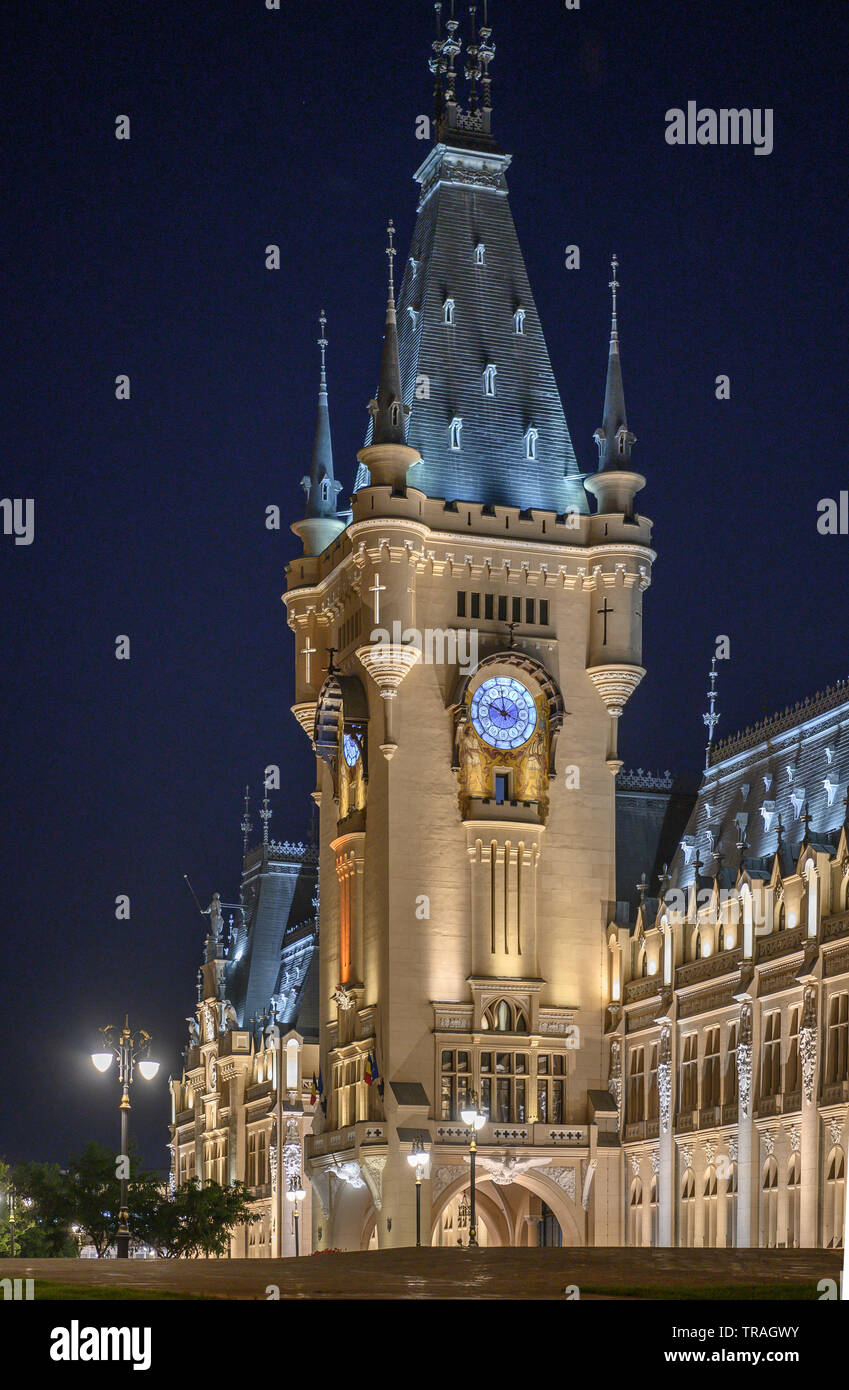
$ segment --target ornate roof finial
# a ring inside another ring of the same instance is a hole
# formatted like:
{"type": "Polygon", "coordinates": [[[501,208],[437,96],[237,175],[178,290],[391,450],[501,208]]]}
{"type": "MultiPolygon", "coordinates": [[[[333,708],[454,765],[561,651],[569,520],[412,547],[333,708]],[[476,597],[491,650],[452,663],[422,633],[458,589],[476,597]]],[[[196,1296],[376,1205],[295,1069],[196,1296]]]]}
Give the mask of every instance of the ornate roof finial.
{"type": "Polygon", "coordinates": [[[328,345],[328,341],[326,337],[326,329],[327,319],[323,307],[320,312],[319,320],[320,330],[320,337],[317,341],[321,354],[320,379],[320,392],[326,393],[327,389],[326,374],[326,350],[328,345]]]}
{"type": "Polygon", "coordinates": [[[467,46],[468,61],[465,68],[465,73],[469,86],[469,114],[474,115],[478,108],[478,94],[477,85],[482,75],[476,31],[476,5],[469,5],[469,13],[471,24],[471,41],[467,46]]]}
{"type": "Polygon", "coordinates": [[[783,847],[783,826],[780,813],[777,818],[776,832],[777,836],[776,855],[780,855],[783,847]]]}
{"type": "Polygon", "coordinates": [[[611,260],[611,269],[613,277],[609,283],[609,287],[612,292],[612,306],[610,352],[619,352],[618,339],[617,306],[617,292],[620,286],[616,274],[619,263],[615,252],[611,260]]]}
{"type": "Polygon", "coordinates": [[[493,61],[495,54],[495,46],[490,42],[492,31],[488,24],[488,0],[483,0],[483,23],[479,32],[479,41],[477,47],[478,67],[483,69],[480,76],[482,93],[481,105],[484,112],[488,114],[492,110],[491,89],[491,79],[489,75],[489,64],[493,61]]]}
{"type": "Polygon", "coordinates": [[[659,883],[659,896],[661,901],[665,901],[665,895],[671,881],[671,877],[668,871],[668,864],[664,862],[658,881],[659,883]]]}
{"type": "Polygon", "coordinates": [[[804,827],[803,847],[807,847],[810,842],[810,824],[811,818],[809,812],[809,804],[806,800],[803,813],[800,819],[802,820],[804,827]]]}
{"type": "Polygon", "coordinates": [[[263,799],[262,808],[259,813],[260,817],[263,822],[263,843],[267,846],[269,842],[269,823],[272,813],[269,806],[268,789],[266,784],[265,789],[265,794],[263,799]]]}
{"type": "Polygon", "coordinates": [[[643,871],[639,882],[635,885],[640,895],[640,907],[644,909],[647,889],[647,879],[645,871],[643,871]]]}
{"type": "Polygon", "coordinates": [[[711,688],[707,695],[710,705],[709,712],[703,715],[703,721],[708,730],[708,740],[705,755],[705,772],[709,771],[711,747],[714,737],[714,730],[721,716],[715,710],[715,702],[718,697],[715,687],[717,678],[716,667],[716,657],[712,657],[710,677],[711,688]]]}
{"type": "MultiPolygon", "coordinates": [[[[326,332],[327,318],[323,308],[319,317],[320,336],[317,342],[320,349],[320,375],[317,419],[309,474],[302,477],[301,484],[306,494],[305,521],[334,521],[334,527],[319,528],[322,550],[328,541],[344,524],[337,521],[336,504],[341,484],[335,480],[329,414],[326,367],[326,351],[328,344],[326,332]]],[[[296,534],[303,534],[306,528],[300,523],[295,523],[296,534]]]]}
{"type": "Polygon", "coordinates": [[[240,827],[243,833],[243,857],[246,858],[248,850],[248,844],[251,827],[250,814],[250,807],[249,786],[246,784],[245,793],[245,797],[244,812],[240,827]]]}
{"type": "Polygon", "coordinates": [[[394,243],[395,230],[393,221],[390,217],[387,228],[387,234],[390,242],[386,248],[386,253],[388,260],[388,299],[392,306],[393,311],[395,306],[394,285],[394,259],[397,253],[394,243]]]}

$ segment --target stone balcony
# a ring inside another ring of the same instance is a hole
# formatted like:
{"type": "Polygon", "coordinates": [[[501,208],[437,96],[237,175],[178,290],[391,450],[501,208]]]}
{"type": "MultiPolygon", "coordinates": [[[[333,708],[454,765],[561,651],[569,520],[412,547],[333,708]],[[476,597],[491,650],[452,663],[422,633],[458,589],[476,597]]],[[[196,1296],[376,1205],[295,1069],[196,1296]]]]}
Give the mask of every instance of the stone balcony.
{"type": "Polygon", "coordinates": [[[626,984],[624,990],[624,1004],[629,1004],[660,995],[662,987],[661,977],[657,975],[630,981],[626,984]]]}
{"type": "Polygon", "coordinates": [[[326,1131],[321,1134],[305,1136],[305,1158],[310,1159],[329,1154],[355,1150],[372,1145],[385,1146],[387,1142],[388,1127],[384,1121],[359,1121],[340,1130],[326,1131]]]}
{"type": "MultiPolygon", "coordinates": [[[[527,1146],[542,1147],[587,1147],[589,1142],[589,1125],[557,1125],[539,1122],[532,1124],[512,1124],[489,1121],[478,1133],[478,1146],[501,1147],[527,1146]]],[[[433,1129],[433,1143],[466,1146],[469,1142],[469,1130],[460,1122],[440,1122],[433,1129]]]]}
{"type": "Polygon", "coordinates": [[[804,926],[798,926],[792,929],[774,933],[768,936],[757,938],[755,944],[755,960],[757,964],[786,955],[798,952],[804,948],[806,936],[806,930],[804,926]]]}
{"type": "Polygon", "coordinates": [[[675,972],[676,988],[678,989],[707,981],[738,970],[742,961],[742,947],[708,956],[678,967],[675,972]]]}

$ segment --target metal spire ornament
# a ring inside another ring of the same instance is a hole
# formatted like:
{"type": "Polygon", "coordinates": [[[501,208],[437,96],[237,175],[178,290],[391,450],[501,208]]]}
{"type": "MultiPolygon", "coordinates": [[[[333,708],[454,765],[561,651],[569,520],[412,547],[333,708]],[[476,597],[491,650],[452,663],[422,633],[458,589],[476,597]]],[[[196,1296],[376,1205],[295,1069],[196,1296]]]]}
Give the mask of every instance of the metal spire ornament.
{"type": "Polygon", "coordinates": [[[721,716],[715,710],[715,703],[718,697],[715,687],[717,678],[716,667],[716,657],[714,656],[711,662],[710,682],[711,686],[708,696],[710,707],[709,712],[703,715],[703,721],[708,730],[708,740],[705,755],[705,772],[709,771],[711,747],[714,737],[714,730],[721,716]]]}
{"type": "Polygon", "coordinates": [[[269,842],[269,823],[272,813],[269,806],[268,789],[266,785],[263,806],[259,813],[260,817],[263,822],[263,842],[266,847],[269,842]]]}
{"type": "Polygon", "coordinates": [[[245,793],[245,797],[244,812],[240,827],[243,833],[243,858],[247,857],[249,837],[251,828],[250,814],[249,809],[250,800],[249,795],[249,786],[246,784],[245,793]]]}
{"type": "Polygon", "coordinates": [[[612,306],[610,352],[618,352],[618,341],[617,300],[617,292],[620,287],[616,274],[619,263],[615,252],[611,260],[611,269],[613,277],[609,283],[612,294],[612,306]]]}

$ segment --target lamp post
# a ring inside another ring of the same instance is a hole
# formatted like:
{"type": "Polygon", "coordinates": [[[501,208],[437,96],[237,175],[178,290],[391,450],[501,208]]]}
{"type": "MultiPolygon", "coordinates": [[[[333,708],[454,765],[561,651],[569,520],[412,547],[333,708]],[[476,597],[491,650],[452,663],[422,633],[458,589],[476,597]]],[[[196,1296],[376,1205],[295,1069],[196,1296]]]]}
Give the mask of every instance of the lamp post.
{"type": "Polygon", "coordinates": [[[415,1167],[416,1179],[416,1246],[421,1247],[421,1185],[426,1157],[425,1147],[421,1135],[417,1135],[413,1143],[411,1150],[407,1155],[407,1160],[411,1167],[415,1167]]]}
{"type": "Polygon", "coordinates": [[[14,1186],[10,1183],[7,1189],[7,1196],[9,1207],[9,1222],[11,1255],[13,1259],[15,1256],[15,1193],[14,1186]]]}
{"type": "Polygon", "coordinates": [[[103,1050],[91,1054],[92,1062],[99,1072],[106,1073],[115,1057],[118,1061],[118,1078],[122,1092],[120,1104],[121,1122],[121,1190],[116,1248],[117,1258],[128,1258],[130,1240],[128,1203],[128,1179],[127,1175],[130,1101],[129,1089],[134,1079],[134,1069],[137,1061],[143,1079],[152,1080],[158,1072],[159,1063],[149,1059],[150,1034],[141,1029],[136,1045],[125,1015],[125,1023],[117,1037],[114,1024],[100,1030],[104,1040],[103,1050]]]}
{"type": "Polygon", "coordinates": [[[469,1128],[470,1134],[469,1146],[470,1156],[470,1209],[469,1248],[477,1246],[475,1177],[476,1135],[486,1122],[486,1113],[480,1110],[478,1104],[477,1093],[473,1091],[460,1113],[463,1123],[469,1128]]]}
{"type": "Polygon", "coordinates": [[[300,1202],[304,1199],[306,1194],[301,1183],[300,1176],[296,1178],[294,1176],[289,1178],[289,1188],[286,1194],[287,1200],[294,1204],[295,1257],[299,1257],[299,1228],[300,1202]]]}

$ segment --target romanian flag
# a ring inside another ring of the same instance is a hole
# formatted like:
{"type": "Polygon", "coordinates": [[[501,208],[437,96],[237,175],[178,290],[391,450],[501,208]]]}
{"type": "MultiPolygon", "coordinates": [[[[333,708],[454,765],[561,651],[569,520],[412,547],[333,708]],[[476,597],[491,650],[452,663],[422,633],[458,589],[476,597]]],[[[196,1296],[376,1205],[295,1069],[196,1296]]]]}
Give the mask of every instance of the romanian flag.
{"type": "Polygon", "coordinates": [[[311,1106],[315,1104],[318,1094],[318,1090],[315,1073],[314,1072],[310,1093],[310,1104],[311,1106]]]}
{"type": "Polygon", "coordinates": [[[322,1110],[326,1117],[327,1112],[327,1102],[324,1096],[324,1092],[321,1068],[319,1072],[317,1087],[317,1091],[322,1110]]]}
{"type": "Polygon", "coordinates": [[[374,1049],[370,1055],[371,1071],[371,1076],[373,1081],[380,1081],[380,1075],[376,1053],[374,1049]]]}
{"type": "Polygon", "coordinates": [[[373,1081],[372,1060],[371,1052],[369,1053],[366,1059],[363,1078],[366,1085],[371,1086],[373,1081]]]}

